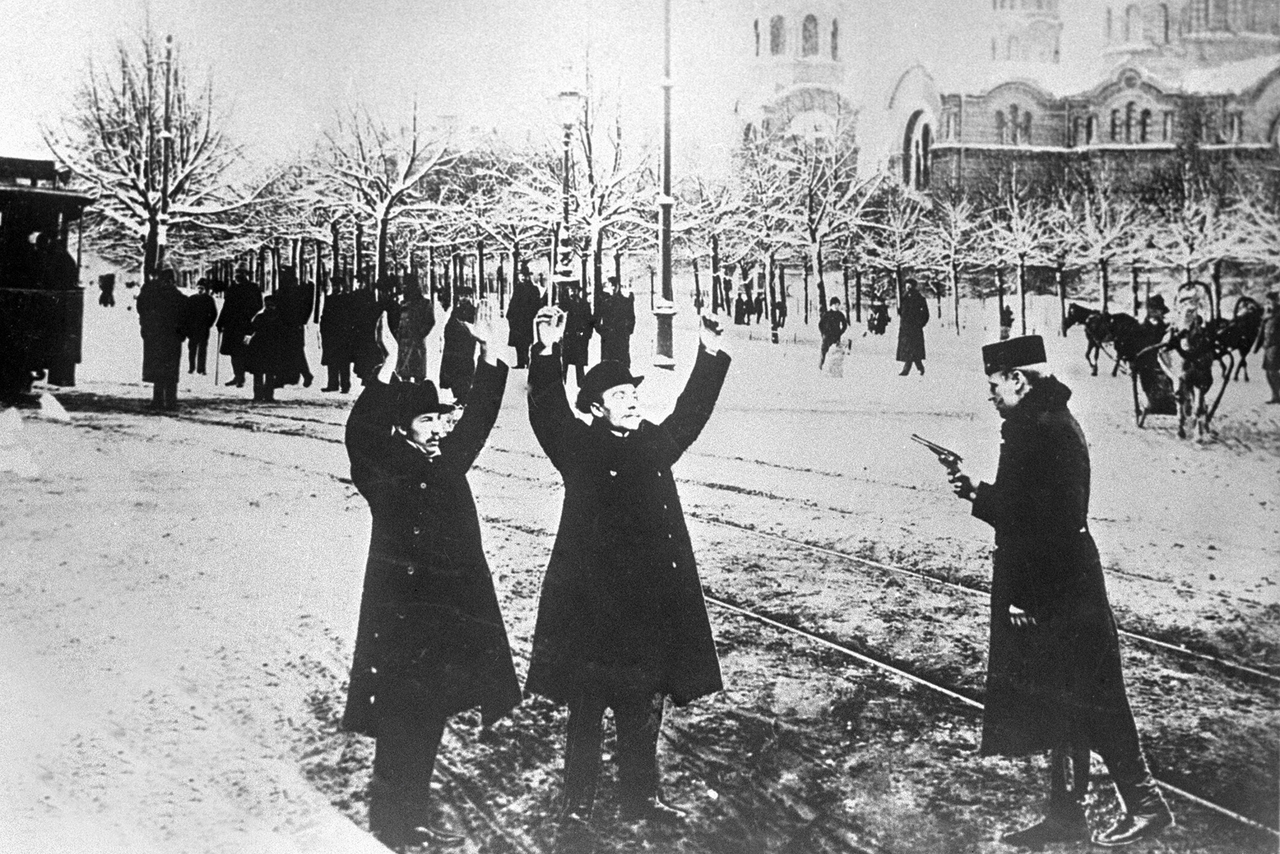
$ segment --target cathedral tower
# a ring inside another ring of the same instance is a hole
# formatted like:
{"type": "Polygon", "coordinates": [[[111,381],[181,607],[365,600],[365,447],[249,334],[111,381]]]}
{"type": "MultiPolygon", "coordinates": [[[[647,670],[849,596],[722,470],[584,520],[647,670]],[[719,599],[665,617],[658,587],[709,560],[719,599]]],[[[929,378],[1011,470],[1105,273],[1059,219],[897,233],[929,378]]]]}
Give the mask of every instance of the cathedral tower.
{"type": "Polygon", "coordinates": [[[1058,10],[1058,0],[992,0],[994,23],[991,45],[991,60],[1054,64],[1059,62],[1062,25],[1058,10]]]}

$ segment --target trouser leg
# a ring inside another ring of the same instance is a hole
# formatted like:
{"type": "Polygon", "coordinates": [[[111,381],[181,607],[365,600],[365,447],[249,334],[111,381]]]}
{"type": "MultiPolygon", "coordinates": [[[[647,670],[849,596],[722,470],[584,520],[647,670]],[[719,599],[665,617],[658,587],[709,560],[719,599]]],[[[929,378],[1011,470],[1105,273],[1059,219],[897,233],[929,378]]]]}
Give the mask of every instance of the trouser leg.
{"type": "Polygon", "coordinates": [[[1173,818],[1147,765],[1131,711],[1126,700],[1121,708],[1090,720],[1087,725],[1093,749],[1103,758],[1125,809],[1124,815],[1110,828],[1094,836],[1096,844],[1110,847],[1121,846],[1155,835],[1173,823],[1173,818]]]}
{"type": "Polygon", "coordinates": [[[427,811],[430,797],[430,783],[445,723],[444,718],[422,720],[385,715],[379,718],[369,804],[370,831],[380,840],[392,847],[402,846],[411,842],[413,828],[429,824],[427,811]]]}
{"type": "Polygon", "coordinates": [[[233,382],[242,384],[244,382],[246,373],[243,356],[239,355],[232,355],[230,359],[233,371],[233,382]]]}
{"type": "Polygon", "coordinates": [[[824,366],[826,357],[831,346],[832,342],[828,340],[824,339],[821,344],[819,365],[820,369],[824,366]]]}
{"type": "Polygon", "coordinates": [[[1280,371],[1274,370],[1265,371],[1266,376],[1271,392],[1271,402],[1280,402],[1280,371]]]}
{"type": "Polygon", "coordinates": [[[925,369],[923,364],[923,360],[918,359],[913,362],[915,366],[921,375],[925,374],[925,369]]]}
{"type": "Polygon", "coordinates": [[[1082,808],[1083,799],[1088,790],[1090,751],[1086,748],[1063,746],[1052,751],[1050,757],[1050,811],[1073,813],[1082,808]]]}
{"type": "Polygon", "coordinates": [[[173,410],[177,408],[177,379],[163,384],[163,404],[165,409],[173,410]]]}
{"type": "Polygon", "coordinates": [[[164,407],[165,400],[164,387],[165,383],[157,381],[153,383],[153,391],[152,406],[158,409],[164,407]]]}
{"type": "Polygon", "coordinates": [[[200,340],[198,344],[196,363],[196,372],[201,375],[205,375],[207,368],[207,359],[208,339],[200,340]]]}
{"type": "Polygon", "coordinates": [[[564,774],[563,814],[575,814],[581,818],[589,818],[594,801],[600,769],[603,718],[605,707],[603,700],[585,692],[569,704],[569,716],[567,725],[564,774]]]}
{"type": "Polygon", "coordinates": [[[194,373],[196,370],[198,344],[195,339],[188,340],[188,373],[194,373]]]}
{"type": "Polygon", "coordinates": [[[656,694],[627,702],[614,704],[620,800],[624,806],[641,804],[659,795],[659,773],[656,750],[663,717],[664,695],[656,694]]]}

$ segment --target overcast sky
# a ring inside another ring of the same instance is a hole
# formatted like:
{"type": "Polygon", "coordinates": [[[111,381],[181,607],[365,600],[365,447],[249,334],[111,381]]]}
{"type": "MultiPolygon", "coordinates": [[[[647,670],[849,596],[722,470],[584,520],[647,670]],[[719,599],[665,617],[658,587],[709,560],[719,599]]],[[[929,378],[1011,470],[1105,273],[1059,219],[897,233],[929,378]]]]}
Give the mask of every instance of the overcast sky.
{"type": "MultiPolygon", "coordinates": [[[[454,114],[461,123],[550,138],[557,132],[550,97],[560,86],[570,60],[580,75],[587,55],[598,85],[616,93],[628,118],[657,135],[661,101],[661,0],[155,0],[149,4],[137,0],[0,0],[5,45],[0,54],[0,153],[44,156],[38,126],[57,122],[91,61],[108,62],[116,41],[134,42],[149,14],[154,31],[174,34],[189,68],[210,75],[227,112],[231,135],[257,157],[276,158],[309,146],[343,105],[361,102],[392,119],[407,114],[415,96],[427,119],[454,114]]],[[[847,0],[841,23],[841,50],[852,77],[874,98],[890,78],[914,61],[958,62],[970,55],[980,58],[986,44],[990,0],[847,0]]],[[[686,152],[725,133],[750,60],[753,0],[672,0],[676,149],[686,152]]],[[[1099,0],[1064,0],[1064,62],[1095,56],[1099,0]]]]}

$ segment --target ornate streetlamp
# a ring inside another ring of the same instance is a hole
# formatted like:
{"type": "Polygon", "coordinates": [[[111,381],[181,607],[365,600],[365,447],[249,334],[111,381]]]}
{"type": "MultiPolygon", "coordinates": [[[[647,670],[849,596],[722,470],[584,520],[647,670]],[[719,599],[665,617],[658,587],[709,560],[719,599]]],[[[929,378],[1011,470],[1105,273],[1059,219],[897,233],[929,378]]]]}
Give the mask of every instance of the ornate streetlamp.
{"type": "Polygon", "coordinates": [[[657,327],[654,362],[655,367],[671,369],[676,365],[673,355],[673,320],[675,312],[672,276],[672,255],[671,242],[673,198],[671,180],[671,91],[673,85],[671,75],[671,42],[670,33],[671,1],[664,0],[664,70],[662,82],[663,101],[662,189],[658,201],[660,209],[659,240],[661,271],[661,301],[655,304],[653,310],[657,327]]]}

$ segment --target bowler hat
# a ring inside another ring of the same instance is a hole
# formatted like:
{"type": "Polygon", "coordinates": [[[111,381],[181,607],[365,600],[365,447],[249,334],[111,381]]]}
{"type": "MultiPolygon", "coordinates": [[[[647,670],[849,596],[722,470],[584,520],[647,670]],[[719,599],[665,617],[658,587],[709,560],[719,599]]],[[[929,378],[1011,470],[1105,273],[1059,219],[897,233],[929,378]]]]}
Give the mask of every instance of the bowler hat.
{"type": "Polygon", "coordinates": [[[1017,337],[983,346],[982,351],[984,370],[987,375],[1000,371],[1005,371],[1024,366],[1043,363],[1047,361],[1043,340],[1039,335],[1017,337]]]}
{"type": "Polygon", "coordinates": [[[1155,310],[1168,313],[1168,309],[1164,299],[1161,295],[1157,294],[1150,297],[1146,303],[1146,308],[1148,311],[1155,310]]]}
{"type": "Polygon", "coordinates": [[[397,424],[403,427],[408,425],[415,418],[426,413],[447,413],[452,411],[454,406],[440,402],[436,386],[429,379],[421,382],[405,382],[397,384],[396,400],[397,424]]]}
{"type": "Polygon", "coordinates": [[[578,410],[584,413],[588,413],[592,404],[600,401],[604,392],[616,386],[627,384],[638,386],[644,378],[632,375],[627,367],[622,362],[615,360],[602,360],[586,373],[580,386],[575,405],[578,410]]]}

